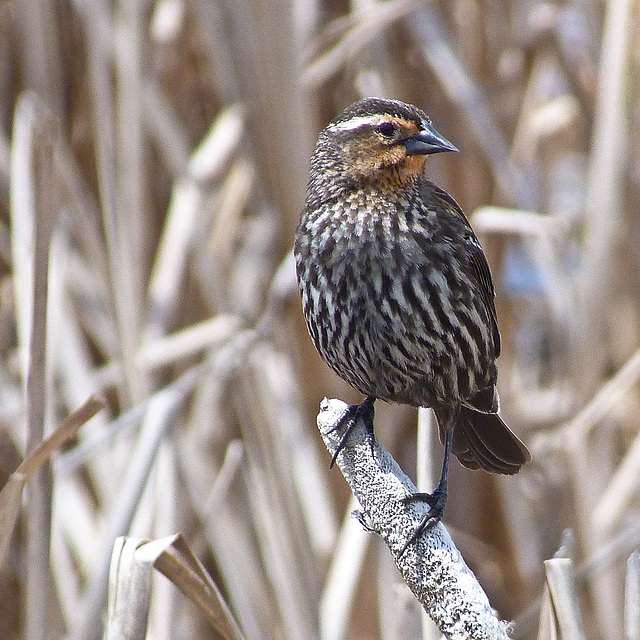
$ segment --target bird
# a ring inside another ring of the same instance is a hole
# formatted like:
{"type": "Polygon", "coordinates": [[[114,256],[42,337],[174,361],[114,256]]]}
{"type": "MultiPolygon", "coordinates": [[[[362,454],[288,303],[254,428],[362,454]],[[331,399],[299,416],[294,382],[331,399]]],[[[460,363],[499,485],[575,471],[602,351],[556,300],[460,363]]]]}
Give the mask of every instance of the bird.
{"type": "Polygon", "coordinates": [[[426,156],[459,150],[433,128],[430,118],[419,108],[397,100],[365,98],[344,109],[321,131],[311,159],[305,203],[295,234],[294,254],[304,316],[312,341],[323,360],[333,371],[365,397],[361,404],[349,405],[338,424],[345,428],[332,459],[331,467],[358,418],[364,418],[372,439],[375,400],[433,409],[444,450],[442,472],[434,492],[413,494],[428,503],[429,511],[405,547],[442,518],[446,502],[449,458],[452,452],[463,466],[499,474],[515,474],[531,458],[528,448],[500,418],[496,360],[500,353],[494,286],[486,256],[466,216],[453,197],[425,177],[426,156]]]}

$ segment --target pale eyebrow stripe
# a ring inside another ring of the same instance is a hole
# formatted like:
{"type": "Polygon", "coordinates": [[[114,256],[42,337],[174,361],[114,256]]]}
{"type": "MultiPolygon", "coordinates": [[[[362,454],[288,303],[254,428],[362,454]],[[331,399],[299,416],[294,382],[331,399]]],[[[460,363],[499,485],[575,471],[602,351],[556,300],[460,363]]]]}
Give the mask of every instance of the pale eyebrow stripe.
{"type": "Polygon", "coordinates": [[[379,115],[373,115],[371,116],[360,116],[354,117],[344,122],[342,122],[332,125],[329,129],[333,131],[347,131],[356,129],[364,126],[377,124],[385,119],[379,115]]]}

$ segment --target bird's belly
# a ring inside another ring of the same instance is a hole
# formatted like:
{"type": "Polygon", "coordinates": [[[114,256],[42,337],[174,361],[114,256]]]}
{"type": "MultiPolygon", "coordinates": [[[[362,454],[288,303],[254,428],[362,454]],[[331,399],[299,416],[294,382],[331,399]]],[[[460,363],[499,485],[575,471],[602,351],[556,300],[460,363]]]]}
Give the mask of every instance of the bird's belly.
{"type": "MultiPolygon", "coordinates": [[[[431,330],[403,314],[399,316],[388,309],[382,312],[387,303],[381,303],[375,311],[368,314],[365,320],[354,324],[355,332],[346,342],[353,345],[367,345],[366,367],[360,367],[360,390],[366,395],[373,395],[383,400],[419,406],[431,406],[458,401],[460,390],[466,396],[466,389],[459,389],[457,370],[458,355],[431,330]]],[[[358,360],[357,353],[353,356],[358,360]]]]}
{"type": "Polygon", "coordinates": [[[439,254],[427,253],[404,234],[400,241],[382,246],[377,238],[366,240],[361,236],[357,247],[352,240],[341,249],[337,241],[330,252],[313,254],[315,247],[311,244],[307,264],[317,265],[316,271],[299,274],[305,314],[312,338],[323,359],[340,376],[365,395],[416,406],[431,406],[461,402],[493,383],[496,377],[494,344],[484,303],[470,281],[461,281],[461,264],[443,248],[439,254]]]}
{"type": "Polygon", "coordinates": [[[464,299],[458,299],[450,293],[445,271],[432,269],[409,269],[399,278],[397,272],[386,272],[381,264],[373,261],[364,269],[357,268],[358,272],[367,276],[342,288],[345,294],[331,300],[336,320],[334,338],[317,347],[325,360],[336,372],[364,395],[372,395],[384,400],[419,406],[432,406],[460,402],[492,383],[492,377],[495,370],[489,336],[467,326],[474,323],[482,325],[482,303],[470,294],[464,299]]]}

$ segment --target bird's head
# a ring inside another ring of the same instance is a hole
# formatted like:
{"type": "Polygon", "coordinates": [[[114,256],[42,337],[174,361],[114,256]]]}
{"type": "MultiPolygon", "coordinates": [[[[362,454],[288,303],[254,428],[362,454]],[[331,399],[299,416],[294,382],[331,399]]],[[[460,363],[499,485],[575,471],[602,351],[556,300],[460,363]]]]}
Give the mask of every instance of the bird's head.
{"type": "Polygon", "coordinates": [[[341,177],[352,182],[365,182],[379,183],[398,182],[403,183],[414,180],[422,174],[426,155],[448,151],[457,151],[456,147],[439,134],[433,127],[427,115],[416,107],[399,101],[374,98],[366,98],[343,110],[320,134],[315,158],[322,158],[322,167],[316,167],[321,171],[328,171],[333,174],[333,178],[341,177]]]}

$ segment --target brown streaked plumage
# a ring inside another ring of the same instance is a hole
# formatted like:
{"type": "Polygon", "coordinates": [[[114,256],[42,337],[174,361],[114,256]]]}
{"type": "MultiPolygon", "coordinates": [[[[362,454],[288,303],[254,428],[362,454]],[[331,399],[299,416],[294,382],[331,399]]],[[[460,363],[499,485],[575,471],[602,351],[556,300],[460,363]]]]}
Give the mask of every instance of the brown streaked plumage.
{"type": "Polygon", "coordinates": [[[483,250],[462,210],[449,195],[424,177],[424,163],[428,154],[457,150],[433,129],[427,116],[417,108],[398,101],[368,98],[345,109],[321,133],[312,159],[306,201],[295,239],[296,268],[306,321],[314,343],[323,359],[333,370],[367,398],[362,404],[351,407],[344,421],[359,413],[372,415],[374,399],[433,408],[446,452],[440,484],[429,500],[436,521],[444,508],[449,450],[453,452],[465,467],[512,475],[530,458],[529,452],[498,415],[497,373],[496,362],[500,349],[492,280],[483,250]]]}

